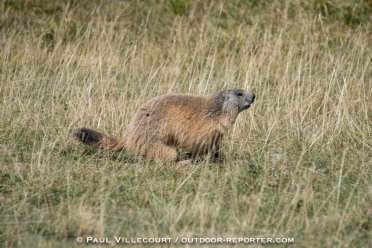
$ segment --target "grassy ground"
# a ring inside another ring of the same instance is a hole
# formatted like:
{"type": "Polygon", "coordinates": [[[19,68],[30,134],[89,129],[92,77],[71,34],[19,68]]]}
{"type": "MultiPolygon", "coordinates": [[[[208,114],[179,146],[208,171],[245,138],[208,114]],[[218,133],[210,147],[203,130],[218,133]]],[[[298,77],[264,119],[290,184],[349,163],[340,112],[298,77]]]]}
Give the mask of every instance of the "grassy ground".
{"type": "Polygon", "coordinates": [[[277,1],[262,4],[257,1],[232,1],[228,3],[200,1],[59,1],[1,1],[0,63],[0,247],[83,247],[75,242],[77,237],[108,237],[114,244],[114,237],[141,238],[157,237],[184,238],[222,238],[237,237],[294,238],[296,247],[372,247],[372,84],[370,18],[372,7],[370,1],[277,1]],[[134,156],[125,152],[116,154],[89,149],[72,139],[74,128],[85,126],[119,137],[139,106],[153,97],[168,93],[207,94],[226,88],[242,88],[254,92],[257,96],[255,104],[240,116],[225,138],[222,153],[225,160],[222,164],[193,163],[186,166],[137,161],[134,156]]]}

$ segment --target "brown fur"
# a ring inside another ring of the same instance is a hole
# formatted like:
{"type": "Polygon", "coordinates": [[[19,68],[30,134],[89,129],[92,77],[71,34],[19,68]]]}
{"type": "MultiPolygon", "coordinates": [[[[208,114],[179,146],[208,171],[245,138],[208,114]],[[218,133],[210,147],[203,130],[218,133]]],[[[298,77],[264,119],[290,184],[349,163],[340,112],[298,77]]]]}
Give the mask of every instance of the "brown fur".
{"type": "Polygon", "coordinates": [[[160,161],[177,161],[179,157],[177,149],[188,151],[191,158],[195,158],[201,155],[210,154],[219,160],[219,154],[220,146],[223,135],[234,123],[239,113],[244,110],[250,107],[254,100],[255,95],[242,90],[223,90],[207,96],[179,95],[166,95],[157,97],[152,99],[143,105],[137,112],[121,138],[114,138],[98,132],[85,128],[78,129],[74,134],[75,138],[88,145],[111,151],[120,151],[124,149],[130,152],[141,155],[149,159],[154,159],[160,161]]]}

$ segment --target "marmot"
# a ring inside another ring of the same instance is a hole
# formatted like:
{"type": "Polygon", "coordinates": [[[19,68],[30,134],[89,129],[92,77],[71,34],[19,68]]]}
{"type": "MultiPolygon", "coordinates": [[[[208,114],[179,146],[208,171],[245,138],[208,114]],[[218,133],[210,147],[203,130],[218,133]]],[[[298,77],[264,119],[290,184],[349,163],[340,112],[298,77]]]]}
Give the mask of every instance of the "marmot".
{"type": "Polygon", "coordinates": [[[80,128],[74,133],[74,137],[83,143],[92,146],[111,151],[120,151],[124,149],[132,153],[143,156],[148,159],[153,159],[157,161],[179,161],[179,154],[177,149],[181,149],[188,152],[191,159],[207,154],[213,156],[217,161],[220,157],[220,145],[223,135],[234,123],[239,113],[249,108],[254,101],[255,95],[246,91],[238,89],[231,89],[216,92],[211,95],[204,96],[186,95],[165,95],[154,98],[150,100],[141,107],[135,115],[121,138],[114,138],[87,128],[80,128]]]}

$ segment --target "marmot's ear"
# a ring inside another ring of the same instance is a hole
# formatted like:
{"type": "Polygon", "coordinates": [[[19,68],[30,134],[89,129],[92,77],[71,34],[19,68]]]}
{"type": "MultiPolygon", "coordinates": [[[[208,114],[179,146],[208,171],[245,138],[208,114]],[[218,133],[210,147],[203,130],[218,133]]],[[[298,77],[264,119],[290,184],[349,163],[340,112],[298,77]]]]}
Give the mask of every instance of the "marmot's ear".
{"type": "Polygon", "coordinates": [[[224,99],[225,100],[229,99],[230,94],[228,94],[230,93],[226,91],[222,91],[221,94],[221,95],[224,99]]]}

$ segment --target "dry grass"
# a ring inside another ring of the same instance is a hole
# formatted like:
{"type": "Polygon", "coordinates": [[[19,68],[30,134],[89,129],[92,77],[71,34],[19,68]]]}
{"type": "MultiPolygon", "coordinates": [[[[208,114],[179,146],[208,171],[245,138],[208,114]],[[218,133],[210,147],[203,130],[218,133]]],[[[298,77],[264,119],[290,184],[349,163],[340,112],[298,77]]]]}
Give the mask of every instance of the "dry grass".
{"type": "Polygon", "coordinates": [[[2,7],[3,24],[0,36],[0,77],[0,243],[2,247],[64,247],[79,246],[75,240],[77,236],[114,237],[294,237],[296,247],[367,247],[372,245],[372,103],[371,37],[367,25],[349,26],[323,12],[327,5],[320,0],[313,10],[323,15],[315,15],[299,0],[295,5],[274,3],[258,7],[250,0],[250,5],[228,4],[222,7],[220,3],[207,4],[184,1],[150,7],[140,3],[112,2],[100,6],[86,2],[76,5],[54,3],[44,9],[18,9],[8,1],[2,7]],[[74,128],[85,126],[116,136],[120,136],[139,106],[154,96],[170,93],[208,94],[227,87],[249,89],[257,95],[254,106],[242,114],[224,141],[223,152],[224,164],[197,163],[184,166],[137,161],[130,153],[114,154],[88,149],[72,139],[74,128]]]}

